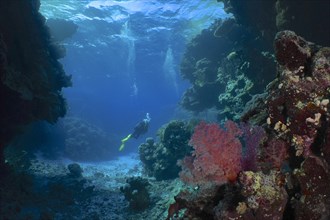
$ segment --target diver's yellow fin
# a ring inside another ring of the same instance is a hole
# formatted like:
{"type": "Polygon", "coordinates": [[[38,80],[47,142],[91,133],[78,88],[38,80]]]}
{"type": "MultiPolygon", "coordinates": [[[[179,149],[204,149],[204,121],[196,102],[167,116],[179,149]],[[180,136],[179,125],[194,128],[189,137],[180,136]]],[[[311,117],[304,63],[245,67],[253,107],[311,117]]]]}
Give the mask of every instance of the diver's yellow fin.
{"type": "Polygon", "coordinates": [[[130,138],[132,134],[129,134],[128,136],[121,140],[121,142],[126,142],[129,138],[130,140],[130,138]]]}
{"type": "Polygon", "coordinates": [[[125,144],[130,138],[132,134],[129,134],[128,136],[121,140],[122,144],[120,146],[119,151],[122,151],[124,149],[125,145],[125,144]]]}
{"type": "Polygon", "coordinates": [[[119,149],[119,151],[122,151],[124,149],[125,145],[125,143],[122,143],[119,149]]]}

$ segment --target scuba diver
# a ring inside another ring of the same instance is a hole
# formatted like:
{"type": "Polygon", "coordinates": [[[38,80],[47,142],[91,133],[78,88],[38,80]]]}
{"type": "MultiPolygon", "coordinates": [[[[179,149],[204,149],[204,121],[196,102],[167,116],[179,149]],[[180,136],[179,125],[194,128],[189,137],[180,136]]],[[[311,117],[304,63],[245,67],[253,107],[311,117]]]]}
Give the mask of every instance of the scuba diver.
{"type": "Polygon", "coordinates": [[[134,127],[134,129],[133,133],[129,134],[128,136],[121,140],[122,143],[119,149],[119,151],[122,151],[124,149],[125,145],[126,142],[132,137],[134,137],[136,140],[140,136],[144,134],[148,131],[149,123],[151,119],[149,113],[147,113],[145,118],[134,127]]]}

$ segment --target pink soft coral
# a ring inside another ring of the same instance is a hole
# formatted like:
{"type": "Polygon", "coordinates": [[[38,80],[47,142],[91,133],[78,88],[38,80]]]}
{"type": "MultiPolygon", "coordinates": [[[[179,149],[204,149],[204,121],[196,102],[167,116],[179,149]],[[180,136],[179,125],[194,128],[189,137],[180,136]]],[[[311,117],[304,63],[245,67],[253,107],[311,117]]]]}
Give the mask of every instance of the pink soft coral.
{"type": "Polygon", "coordinates": [[[190,141],[190,145],[194,147],[193,157],[186,157],[182,163],[183,171],[179,174],[183,181],[190,183],[199,184],[207,182],[212,182],[217,184],[221,184],[230,181],[235,181],[241,168],[242,146],[238,138],[242,135],[242,133],[238,126],[233,121],[227,121],[225,125],[225,130],[221,128],[216,124],[209,124],[202,122],[196,127],[193,135],[190,141]]]}

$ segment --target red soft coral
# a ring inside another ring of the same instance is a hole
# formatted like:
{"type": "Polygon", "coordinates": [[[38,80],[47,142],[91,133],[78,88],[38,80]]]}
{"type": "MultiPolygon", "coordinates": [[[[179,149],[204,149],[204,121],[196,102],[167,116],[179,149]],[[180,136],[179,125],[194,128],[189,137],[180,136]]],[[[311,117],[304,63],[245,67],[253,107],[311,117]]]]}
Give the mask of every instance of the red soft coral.
{"type": "Polygon", "coordinates": [[[242,146],[238,138],[242,133],[238,126],[233,121],[227,121],[225,125],[225,130],[221,128],[216,124],[209,124],[202,122],[196,127],[193,135],[190,141],[190,145],[194,147],[193,157],[185,158],[182,163],[183,171],[179,174],[182,180],[189,183],[199,184],[207,182],[212,182],[218,184],[222,184],[228,181],[235,181],[241,168],[242,146]]]}

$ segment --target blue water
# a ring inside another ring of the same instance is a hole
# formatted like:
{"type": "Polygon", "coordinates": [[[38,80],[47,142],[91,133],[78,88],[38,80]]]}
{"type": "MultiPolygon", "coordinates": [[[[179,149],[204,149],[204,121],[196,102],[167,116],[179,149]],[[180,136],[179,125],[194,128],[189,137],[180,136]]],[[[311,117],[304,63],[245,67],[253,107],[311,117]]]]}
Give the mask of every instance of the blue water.
{"type": "Polygon", "coordinates": [[[170,1],[160,0],[97,1],[57,0],[42,0],[41,13],[47,18],[57,18],[69,20],[78,25],[78,31],[71,37],[61,42],[66,48],[67,54],[61,61],[67,74],[72,74],[73,80],[73,87],[64,90],[64,94],[68,102],[69,110],[67,115],[81,118],[102,129],[115,137],[119,145],[110,147],[115,152],[120,144],[120,139],[131,133],[135,125],[144,118],[146,113],[150,113],[151,121],[148,133],[137,140],[130,140],[127,144],[125,153],[137,150],[137,146],[147,137],[156,135],[156,131],[164,124],[178,117],[179,107],[178,103],[183,93],[189,86],[188,82],[183,81],[180,77],[180,63],[187,43],[204,28],[208,27],[214,19],[227,17],[223,10],[222,5],[214,0],[197,1],[185,0],[174,0],[170,1]]]}

